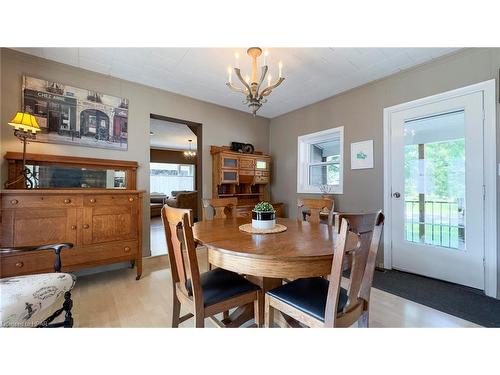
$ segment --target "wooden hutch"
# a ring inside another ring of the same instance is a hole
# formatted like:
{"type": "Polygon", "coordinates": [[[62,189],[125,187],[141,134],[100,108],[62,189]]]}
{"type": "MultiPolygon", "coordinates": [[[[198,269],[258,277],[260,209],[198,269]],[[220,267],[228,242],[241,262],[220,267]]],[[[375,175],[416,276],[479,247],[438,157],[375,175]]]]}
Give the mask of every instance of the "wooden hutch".
{"type": "MultiPolygon", "coordinates": [[[[100,265],[121,262],[129,262],[137,268],[137,280],[142,274],[142,205],[143,191],[136,190],[136,178],[137,162],[36,154],[26,154],[26,165],[38,176],[37,188],[23,189],[24,180],[8,189],[1,190],[1,247],[33,246],[54,243],[70,242],[74,244],[73,248],[62,251],[62,272],[70,272],[100,265]]],[[[49,272],[53,271],[53,251],[38,251],[34,253],[3,255],[0,266],[0,277],[49,272]]],[[[10,180],[14,179],[22,169],[22,153],[8,152],[5,156],[8,162],[10,180]]]]}
{"type": "MultiPolygon", "coordinates": [[[[217,198],[236,197],[238,201],[236,212],[237,217],[251,217],[251,211],[255,204],[261,201],[269,201],[270,197],[271,169],[271,156],[258,152],[251,154],[241,153],[232,151],[227,147],[211,146],[211,150],[213,166],[212,175],[212,197],[217,198]]],[[[277,216],[282,217],[282,203],[272,203],[276,210],[277,216]]]]}

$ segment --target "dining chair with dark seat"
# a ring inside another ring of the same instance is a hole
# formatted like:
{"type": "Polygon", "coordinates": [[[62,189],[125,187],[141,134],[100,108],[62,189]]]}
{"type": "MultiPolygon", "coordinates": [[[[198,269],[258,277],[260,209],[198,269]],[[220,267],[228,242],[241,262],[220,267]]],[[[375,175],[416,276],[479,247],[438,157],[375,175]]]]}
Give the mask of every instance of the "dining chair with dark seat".
{"type": "Polygon", "coordinates": [[[217,198],[213,199],[203,199],[203,220],[209,220],[219,218],[232,218],[234,215],[234,208],[238,202],[237,198],[217,198]]]}
{"type": "Polygon", "coordinates": [[[371,225],[372,230],[363,232],[370,233],[370,241],[368,247],[368,252],[364,251],[364,241],[362,236],[350,230],[349,222],[345,217],[340,219],[340,226],[332,263],[331,273],[328,279],[318,277],[314,278],[298,279],[267,292],[265,298],[265,321],[266,327],[272,327],[274,319],[274,310],[276,309],[306,326],[313,327],[349,327],[358,321],[358,327],[368,327],[368,318],[370,294],[377,253],[384,221],[384,215],[380,211],[374,217],[371,213],[359,218],[359,222],[367,222],[370,215],[374,220],[371,225]],[[346,290],[341,285],[346,249],[353,249],[353,265],[350,271],[349,285],[346,290]]]}
{"type": "Polygon", "coordinates": [[[299,198],[297,201],[297,219],[301,221],[307,221],[313,223],[320,223],[325,220],[329,226],[333,224],[334,208],[334,200],[326,198],[319,199],[299,198]]]}
{"type": "MultiPolygon", "coordinates": [[[[340,229],[340,224],[343,218],[349,222],[349,230],[359,235],[360,239],[359,249],[355,252],[346,255],[346,259],[344,261],[344,270],[347,269],[350,274],[350,282],[353,286],[352,291],[358,290],[358,285],[362,284],[362,279],[364,275],[362,271],[365,269],[370,251],[370,246],[373,240],[374,223],[376,222],[377,216],[381,214],[381,210],[376,212],[368,213],[335,213],[334,226],[338,233],[340,229]]],[[[366,291],[368,294],[366,300],[369,301],[369,297],[370,289],[366,291]]],[[[372,276],[375,268],[375,262],[373,265],[372,276]]],[[[355,296],[351,294],[350,298],[354,298],[355,296]]],[[[372,282],[370,279],[370,286],[372,282]]]]}
{"type": "MultiPolygon", "coordinates": [[[[234,208],[238,202],[237,198],[233,197],[234,198],[225,198],[203,199],[203,220],[223,219],[228,218],[234,218],[234,208]]],[[[229,311],[225,311],[223,314],[223,320],[229,318],[229,311]]],[[[208,269],[212,270],[213,267],[207,259],[208,269]]],[[[207,253],[207,257],[208,259],[208,251],[207,253]]]]}
{"type": "Polygon", "coordinates": [[[164,206],[162,210],[162,219],[164,224],[167,244],[170,251],[168,252],[172,277],[173,293],[172,327],[176,327],[184,321],[194,316],[196,327],[204,327],[204,321],[207,317],[218,326],[223,327],[223,323],[213,316],[233,308],[254,303],[255,319],[257,325],[262,324],[262,317],[258,316],[259,307],[258,303],[260,288],[239,274],[219,268],[200,274],[198,264],[195,243],[188,209],[178,209],[164,206]],[[185,304],[190,313],[180,317],[181,303],[185,304]]]}

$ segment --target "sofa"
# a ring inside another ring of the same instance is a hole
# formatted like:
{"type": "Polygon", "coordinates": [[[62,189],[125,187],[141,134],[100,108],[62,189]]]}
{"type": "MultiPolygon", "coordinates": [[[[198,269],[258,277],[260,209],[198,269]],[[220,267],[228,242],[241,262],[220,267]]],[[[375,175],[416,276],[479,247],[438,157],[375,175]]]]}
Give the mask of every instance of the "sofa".
{"type": "Polygon", "coordinates": [[[198,213],[197,209],[198,205],[198,201],[197,197],[198,197],[197,191],[172,191],[172,197],[166,200],[165,202],[168,206],[176,208],[191,209],[193,214],[193,220],[196,221],[198,220],[198,213]]]}
{"type": "Polygon", "coordinates": [[[159,193],[151,193],[150,198],[150,214],[151,218],[161,216],[161,210],[167,198],[167,196],[163,194],[159,193]]]}

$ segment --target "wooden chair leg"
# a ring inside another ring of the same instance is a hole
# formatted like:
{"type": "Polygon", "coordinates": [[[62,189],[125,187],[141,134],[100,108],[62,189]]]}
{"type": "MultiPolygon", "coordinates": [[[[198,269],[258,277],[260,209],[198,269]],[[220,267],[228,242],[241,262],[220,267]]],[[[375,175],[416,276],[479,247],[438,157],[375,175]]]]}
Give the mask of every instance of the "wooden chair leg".
{"type": "Polygon", "coordinates": [[[173,298],[172,318],[172,328],[178,328],[179,325],[180,313],[181,304],[174,291],[173,298]]]}
{"type": "Polygon", "coordinates": [[[72,328],[73,326],[73,320],[71,311],[73,304],[71,297],[71,293],[70,292],[66,292],[64,296],[65,300],[63,304],[63,308],[65,312],[65,316],[64,325],[65,328],[72,328]]]}
{"type": "Polygon", "coordinates": [[[204,324],[205,320],[204,315],[203,313],[197,312],[195,310],[195,327],[198,328],[204,328],[204,324]]]}
{"type": "Polygon", "coordinates": [[[264,313],[265,313],[263,304],[264,300],[264,299],[263,295],[261,291],[257,291],[257,298],[254,302],[254,318],[256,326],[260,328],[264,325],[264,313]]]}
{"type": "Polygon", "coordinates": [[[362,315],[360,317],[357,322],[358,326],[358,328],[369,328],[369,313],[368,311],[364,311],[362,315]]]}
{"type": "Polygon", "coordinates": [[[265,295],[265,327],[268,328],[272,328],[274,324],[274,310],[275,310],[270,304],[270,300],[269,296],[265,295]]]}

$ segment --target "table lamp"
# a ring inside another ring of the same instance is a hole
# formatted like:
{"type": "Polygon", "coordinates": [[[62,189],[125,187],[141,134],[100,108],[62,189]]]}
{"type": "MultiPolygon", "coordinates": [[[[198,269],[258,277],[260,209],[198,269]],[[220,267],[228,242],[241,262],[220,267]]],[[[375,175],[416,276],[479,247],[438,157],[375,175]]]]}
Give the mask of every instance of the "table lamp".
{"type": "Polygon", "coordinates": [[[14,135],[22,141],[23,145],[23,162],[21,175],[12,181],[4,183],[6,188],[19,182],[19,181],[24,179],[26,189],[27,188],[33,188],[34,184],[31,178],[35,178],[26,166],[26,147],[28,140],[32,140],[36,139],[36,133],[41,131],[36,119],[32,114],[24,112],[18,112],[8,124],[14,128],[14,135]]]}

